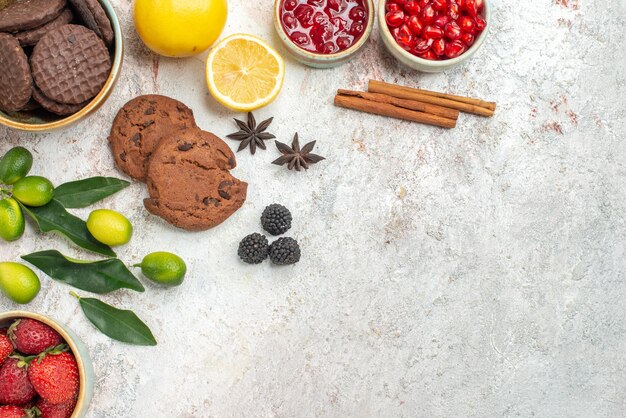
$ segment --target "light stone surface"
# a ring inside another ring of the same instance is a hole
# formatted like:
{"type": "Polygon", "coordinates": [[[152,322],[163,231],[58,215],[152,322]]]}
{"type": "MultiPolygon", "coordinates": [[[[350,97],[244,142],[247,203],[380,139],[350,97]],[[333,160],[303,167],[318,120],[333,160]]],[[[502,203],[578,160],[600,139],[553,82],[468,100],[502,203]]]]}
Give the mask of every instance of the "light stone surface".
{"type": "MultiPolygon", "coordinates": [[[[151,327],[160,344],[154,348],[137,348],[117,343],[98,333],[84,318],[67,287],[44,276],[41,294],[27,309],[55,317],[73,328],[90,348],[98,378],[89,417],[532,417],[626,417],[626,59],[624,51],[626,4],[623,0],[532,0],[520,3],[496,0],[490,37],[469,65],[443,74],[425,75],[400,67],[384,49],[376,28],[362,56],[334,70],[311,70],[286,57],[287,77],[277,102],[256,113],[258,119],[276,116],[270,130],[287,143],[297,130],[303,140],[318,140],[317,151],[328,159],[302,174],[269,164],[278,154],[273,145],[253,157],[241,151],[234,175],[250,183],[248,203],[226,223],[204,234],[179,231],[144,211],[145,185],[138,183],[99,205],[128,215],[136,228],[132,242],[118,251],[120,258],[133,264],[152,250],[174,251],[188,260],[189,274],[182,287],[165,291],[149,284],[143,295],[124,290],[101,298],[116,306],[133,309],[151,327]],[[462,114],[457,129],[450,131],[333,108],[332,99],[336,88],[363,89],[371,78],[498,101],[498,111],[492,120],[462,114]],[[259,215],[272,201],[287,204],[296,218],[290,235],[300,240],[304,259],[294,267],[246,266],[235,257],[239,240],[248,233],[260,232],[259,215]]],[[[199,126],[223,136],[235,130],[233,113],[219,106],[206,91],[203,56],[185,60],[157,59],[142,46],[133,29],[130,0],[115,0],[127,44],[123,73],[112,97],[89,121],[64,132],[41,136],[0,129],[0,153],[18,144],[32,149],[36,158],[33,171],[58,183],[96,175],[118,176],[106,140],[115,112],[135,95],[156,92],[178,98],[194,109],[199,126]]],[[[226,34],[241,32],[263,36],[284,53],[272,29],[272,1],[231,1],[226,34]]],[[[0,244],[0,260],[16,260],[25,253],[54,248],[76,257],[91,257],[56,236],[37,234],[31,224],[20,242],[0,244]]],[[[1,297],[0,311],[20,308],[1,297]]]]}

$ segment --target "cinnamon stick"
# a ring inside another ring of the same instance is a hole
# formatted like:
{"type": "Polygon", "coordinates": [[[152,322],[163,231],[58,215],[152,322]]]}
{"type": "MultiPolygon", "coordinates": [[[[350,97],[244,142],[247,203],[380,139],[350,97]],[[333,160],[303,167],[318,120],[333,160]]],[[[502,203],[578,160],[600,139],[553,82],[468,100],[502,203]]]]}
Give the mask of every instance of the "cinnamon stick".
{"type": "MultiPolygon", "coordinates": [[[[396,85],[375,80],[369,80],[368,92],[375,93],[386,94],[398,98],[418,101],[458,110],[463,112],[470,113],[482,116],[489,117],[493,116],[495,108],[495,104],[485,107],[480,105],[466,102],[469,98],[463,98],[460,96],[455,96],[447,95],[447,98],[436,96],[432,92],[425,94],[418,89],[396,85]],[[464,101],[459,101],[452,98],[461,97],[464,101]]],[[[443,93],[436,93],[439,95],[443,95],[443,93]]],[[[479,99],[471,99],[473,101],[479,99]]]]}
{"type": "Polygon", "coordinates": [[[388,95],[376,93],[362,92],[349,90],[339,89],[336,94],[342,95],[358,97],[363,99],[381,103],[385,103],[407,109],[428,113],[435,115],[442,116],[449,119],[458,119],[459,114],[458,110],[443,107],[416,101],[396,98],[388,95]]]}
{"type": "Polygon", "coordinates": [[[456,120],[436,115],[407,109],[390,104],[373,101],[354,96],[337,94],[334,101],[336,106],[394,118],[412,121],[446,128],[454,128],[456,125],[456,120]]]}

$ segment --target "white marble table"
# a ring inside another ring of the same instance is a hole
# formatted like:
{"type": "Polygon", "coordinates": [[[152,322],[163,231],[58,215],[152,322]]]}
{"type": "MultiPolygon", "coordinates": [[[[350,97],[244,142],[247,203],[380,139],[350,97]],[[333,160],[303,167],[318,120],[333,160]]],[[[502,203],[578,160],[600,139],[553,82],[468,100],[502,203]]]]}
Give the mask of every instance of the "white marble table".
{"type": "MultiPolygon", "coordinates": [[[[339,68],[324,71],[305,68],[288,58],[285,86],[277,102],[257,112],[257,118],[276,117],[270,130],[287,143],[297,130],[303,140],[318,140],[318,151],[329,159],[303,174],[270,165],[278,151],[239,154],[235,175],[250,182],[248,203],[227,222],[209,232],[192,234],[177,230],[147,213],[141,204],[146,188],[139,182],[102,204],[128,215],[136,228],[132,243],[117,251],[123,260],[134,263],[151,250],[169,250],[187,259],[190,272],[183,286],[169,291],[150,286],[144,294],[120,291],[102,298],[109,303],[135,310],[152,328],[160,344],[154,348],[136,348],[117,343],[98,333],[83,317],[68,287],[44,277],[41,294],[27,309],[52,316],[70,325],[90,347],[98,379],[89,417],[386,417],[511,416],[626,417],[626,110],[625,3],[621,0],[532,0],[520,3],[496,0],[492,33],[482,51],[464,68],[437,75],[424,75],[399,67],[384,50],[376,29],[362,56],[339,68]],[[448,131],[334,108],[331,101],[336,88],[363,89],[370,78],[491,99],[500,105],[493,120],[461,115],[458,130],[448,131]],[[258,219],[263,208],[274,201],[288,205],[296,216],[292,234],[303,246],[303,260],[294,267],[246,266],[235,257],[239,239],[260,229],[258,219]]],[[[158,59],[143,47],[133,30],[130,0],[115,0],[127,43],[123,73],[112,97],[89,121],[60,134],[36,135],[0,129],[0,153],[19,143],[36,153],[34,171],[58,183],[95,175],[118,176],[106,140],[113,117],[121,105],[137,94],[159,92],[182,100],[194,109],[199,125],[222,136],[234,131],[233,115],[210,98],[204,83],[204,56],[183,60],[158,59]]],[[[245,32],[261,36],[279,48],[271,20],[272,1],[231,0],[226,34],[245,32]]],[[[37,235],[31,226],[18,243],[0,244],[0,260],[16,260],[20,254],[54,248],[74,256],[86,255],[56,236],[37,235]]],[[[0,311],[19,308],[0,297],[0,311]]],[[[88,209],[75,212],[86,218],[88,209]]]]}

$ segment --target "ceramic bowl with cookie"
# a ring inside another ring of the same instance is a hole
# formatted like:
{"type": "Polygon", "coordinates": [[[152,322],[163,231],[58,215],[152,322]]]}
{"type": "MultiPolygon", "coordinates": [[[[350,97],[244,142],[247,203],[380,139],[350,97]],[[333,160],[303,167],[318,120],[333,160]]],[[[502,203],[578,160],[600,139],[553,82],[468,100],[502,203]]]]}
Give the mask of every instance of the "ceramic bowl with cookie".
{"type": "Polygon", "coordinates": [[[8,0],[0,13],[0,124],[21,130],[34,132],[49,131],[67,127],[85,118],[99,108],[109,96],[120,73],[123,53],[123,40],[118,19],[108,0],[8,0]]]}

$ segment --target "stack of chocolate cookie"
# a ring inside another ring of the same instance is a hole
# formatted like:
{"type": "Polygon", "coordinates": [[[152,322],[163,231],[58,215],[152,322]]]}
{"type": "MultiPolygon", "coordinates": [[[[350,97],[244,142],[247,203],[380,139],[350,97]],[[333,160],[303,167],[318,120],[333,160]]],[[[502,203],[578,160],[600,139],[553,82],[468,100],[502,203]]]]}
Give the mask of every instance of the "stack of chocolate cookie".
{"type": "Polygon", "coordinates": [[[147,183],[150,197],[144,200],[144,205],[148,211],[183,229],[193,231],[207,230],[223,222],[242,206],[246,198],[248,184],[233,177],[229,171],[237,166],[235,156],[226,143],[216,136],[197,127],[192,110],[179,101],[161,95],[148,95],[135,98],[122,107],[114,120],[109,140],[117,167],[133,178],[147,183]]]}
{"type": "Polygon", "coordinates": [[[33,110],[40,106],[52,113],[63,116],[72,114],[81,109],[102,90],[111,71],[111,54],[108,48],[113,45],[114,33],[107,15],[98,0],[70,0],[71,5],[65,0],[21,0],[9,5],[0,11],[0,110],[11,112],[33,110]]]}

